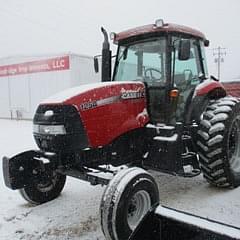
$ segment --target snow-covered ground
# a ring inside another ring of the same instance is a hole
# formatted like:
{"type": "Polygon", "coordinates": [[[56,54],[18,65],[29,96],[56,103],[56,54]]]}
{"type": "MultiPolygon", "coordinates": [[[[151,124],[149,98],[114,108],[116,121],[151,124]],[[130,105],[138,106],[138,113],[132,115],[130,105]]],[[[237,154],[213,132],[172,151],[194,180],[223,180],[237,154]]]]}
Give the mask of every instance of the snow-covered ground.
{"type": "MultiPolygon", "coordinates": [[[[93,187],[89,184],[69,177],[63,192],[59,198],[48,203],[38,206],[33,206],[25,202],[20,196],[17,191],[13,191],[5,187],[3,181],[2,170],[0,170],[0,240],[14,240],[18,239],[29,240],[38,240],[42,239],[51,240],[55,239],[62,240],[70,239],[93,240],[104,240],[100,227],[99,220],[99,204],[104,187],[93,187]]],[[[163,205],[178,209],[230,224],[240,227],[240,188],[232,190],[226,190],[218,189],[209,186],[205,180],[200,176],[192,179],[186,179],[158,173],[154,173],[159,184],[160,198],[163,205]]],[[[36,148],[32,135],[32,123],[27,121],[20,121],[0,120],[0,158],[5,155],[11,156],[21,151],[36,148]]]]}

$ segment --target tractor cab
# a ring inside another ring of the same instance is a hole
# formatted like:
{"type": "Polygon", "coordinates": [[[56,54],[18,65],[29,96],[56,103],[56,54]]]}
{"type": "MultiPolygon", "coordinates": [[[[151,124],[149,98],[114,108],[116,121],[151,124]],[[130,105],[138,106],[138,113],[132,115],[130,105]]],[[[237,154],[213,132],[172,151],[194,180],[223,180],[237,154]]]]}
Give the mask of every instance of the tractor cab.
{"type": "MultiPolygon", "coordinates": [[[[147,156],[143,163],[145,167],[191,177],[200,173],[198,160],[192,142],[194,123],[200,121],[200,115],[201,111],[195,106],[204,106],[205,103],[194,93],[197,86],[206,79],[208,74],[204,48],[210,43],[201,32],[188,27],[171,24],[165,24],[162,20],[158,20],[152,24],[111,35],[114,42],[118,47],[112,81],[121,82],[130,81],[143,83],[145,87],[145,94],[146,108],[150,122],[146,126],[147,144],[151,146],[147,156]],[[190,166],[189,171],[184,170],[190,166]]],[[[103,63],[110,55],[103,51],[103,63]]],[[[109,69],[102,69],[103,73],[109,73],[109,69]]],[[[112,79],[108,76],[103,76],[104,79],[112,79]]]]}
{"type": "Polygon", "coordinates": [[[161,20],[152,25],[148,25],[140,28],[130,30],[114,35],[114,42],[118,44],[118,49],[113,77],[113,81],[140,81],[144,83],[146,87],[147,103],[151,123],[162,123],[174,125],[177,122],[186,122],[191,101],[195,87],[202,81],[207,78],[207,70],[204,49],[208,42],[203,34],[195,30],[189,28],[171,24],[164,24],[161,20]]]}

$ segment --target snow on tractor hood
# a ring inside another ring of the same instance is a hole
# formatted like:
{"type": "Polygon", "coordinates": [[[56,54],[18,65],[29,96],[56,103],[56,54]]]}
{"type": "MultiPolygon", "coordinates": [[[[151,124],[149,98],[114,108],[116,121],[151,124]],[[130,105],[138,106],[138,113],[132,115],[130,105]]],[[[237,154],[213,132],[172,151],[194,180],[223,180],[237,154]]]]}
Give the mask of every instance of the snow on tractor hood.
{"type": "MultiPolygon", "coordinates": [[[[142,87],[144,87],[143,83],[139,82],[125,81],[121,81],[123,82],[103,82],[99,83],[85,84],[80,86],[67,89],[51,96],[41,102],[40,104],[58,104],[63,103],[67,101],[72,98],[76,97],[84,93],[86,93],[92,90],[96,90],[100,88],[108,88],[113,86],[117,86],[122,85],[120,86],[129,85],[142,85],[142,87]]],[[[124,91],[124,89],[121,90],[124,91]]]]}

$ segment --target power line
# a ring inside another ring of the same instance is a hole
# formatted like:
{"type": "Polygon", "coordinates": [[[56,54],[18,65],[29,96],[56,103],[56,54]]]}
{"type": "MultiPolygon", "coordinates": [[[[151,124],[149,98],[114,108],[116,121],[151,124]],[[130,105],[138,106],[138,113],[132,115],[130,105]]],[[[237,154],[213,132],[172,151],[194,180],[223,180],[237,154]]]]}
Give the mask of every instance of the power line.
{"type": "Polygon", "coordinates": [[[213,51],[213,56],[216,56],[215,60],[214,58],[215,62],[216,64],[217,62],[218,76],[218,80],[220,80],[221,72],[221,64],[224,63],[224,57],[222,57],[226,55],[226,48],[221,48],[220,46],[217,48],[212,49],[213,51]]]}

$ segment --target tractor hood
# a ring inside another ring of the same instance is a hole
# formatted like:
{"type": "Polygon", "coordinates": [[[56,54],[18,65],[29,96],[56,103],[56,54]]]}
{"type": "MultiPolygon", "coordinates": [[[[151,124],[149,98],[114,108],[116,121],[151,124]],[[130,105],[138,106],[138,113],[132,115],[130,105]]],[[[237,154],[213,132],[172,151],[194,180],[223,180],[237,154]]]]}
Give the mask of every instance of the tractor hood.
{"type": "Polygon", "coordinates": [[[134,94],[133,91],[137,93],[138,91],[143,93],[145,88],[143,83],[139,82],[125,81],[127,82],[103,82],[99,83],[87,84],[76,87],[70,88],[51,96],[43,101],[39,104],[66,104],[71,103],[77,99],[78,99],[78,101],[82,100],[83,102],[88,102],[87,100],[91,101],[93,102],[97,100],[104,99],[104,96],[107,97],[116,95],[118,93],[119,97],[127,91],[133,92],[132,93],[132,99],[134,98],[134,94]],[[102,92],[104,95],[103,97],[101,94],[102,92]]]}
{"type": "Polygon", "coordinates": [[[90,147],[99,147],[110,143],[119,136],[132,130],[143,127],[149,120],[146,104],[145,91],[145,85],[141,82],[104,82],[92,84],[84,85],[63,91],[41,102],[40,106],[69,106],[74,107],[77,111],[86,133],[90,147]]]}

